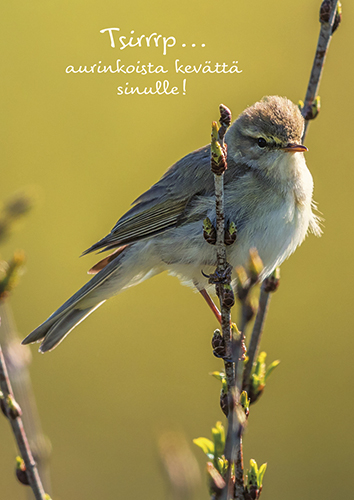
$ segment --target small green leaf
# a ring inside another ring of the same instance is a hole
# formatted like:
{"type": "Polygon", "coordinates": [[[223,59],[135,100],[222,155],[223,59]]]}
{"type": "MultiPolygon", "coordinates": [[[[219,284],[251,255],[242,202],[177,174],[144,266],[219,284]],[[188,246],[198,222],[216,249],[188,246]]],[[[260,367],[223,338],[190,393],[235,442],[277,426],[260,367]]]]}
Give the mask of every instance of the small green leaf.
{"type": "Polygon", "coordinates": [[[212,139],[213,141],[217,141],[218,139],[218,133],[219,127],[217,123],[218,122],[213,121],[212,126],[212,139]]]}
{"type": "Polygon", "coordinates": [[[246,391],[242,391],[241,395],[240,396],[240,403],[245,412],[246,416],[248,416],[250,405],[250,399],[249,399],[246,391]]]}
{"type": "Polygon", "coordinates": [[[262,351],[258,356],[257,359],[254,373],[260,380],[264,377],[265,373],[265,368],[266,368],[265,364],[265,360],[267,355],[266,352],[262,351]]]}
{"type": "Polygon", "coordinates": [[[217,470],[222,474],[220,475],[224,475],[226,472],[228,464],[228,461],[226,460],[224,454],[222,457],[218,457],[217,460],[217,470]]]}
{"type": "Polygon", "coordinates": [[[17,456],[16,459],[16,468],[18,469],[25,470],[25,465],[23,460],[21,456],[17,456]]]}
{"type": "Polygon", "coordinates": [[[263,263],[260,257],[256,248],[251,248],[249,251],[249,261],[248,265],[251,281],[251,282],[256,283],[263,269],[263,263]]]}
{"type": "Polygon", "coordinates": [[[274,361],[267,367],[266,372],[264,378],[264,383],[265,383],[270,375],[276,367],[280,364],[280,360],[275,360],[277,361],[274,361]]]}
{"type": "Polygon", "coordinates": [[[239,337],[241,333],[238,328],[236,324],[237,323],[231,323],[231,332],[233,337],[237,340],[239,337]]]}
{"type": "Polygon", "coordinates": [[[236,224],[232,221],[231,221],[228,228],[229,232],[231,235],[237,232],[236,224]]]}
{"type": "Polygon", "coordinates": [[[320,111],[321,107],[320,96],[317,96],[314,100],[311,105],[312,109],[312,112],[313,118],[316,118],[317,116],[320,111]]]}
{"type": "Polygon", "coordinates": [[[258,467],[256,461],[253,459],[251,459],[250,462],[250,468],[247,472],[247,485],[250,486],[257,486],[258,472],[258,467]]]}
{"type": "Polygon", "coordinates": [[[212,434],[214,442],[214,453],[215,459],[216,459],[223,456],[224,452],[225,444],[225,431],[224,427],[220,421],[218,421],[215,426],[212,430],[212,434]]]}
{"type": "Polygon", "coordinates": [[[218,380],[222,381],[226,378],[225,373],[217,371],[213,371],[215,372],[211,372],[210,375],[212,375],[214,377],[218,380]]]}
{"type": "Polygon", "coordinates": [[[238,284],[243,288],[247,288],[249,284],[249,279],[246,272],[245,268],[242,266],[236,266],[235,271],[237,276],[238,284]]]}
{"type": "Polygon", "coordinates": [[[225,373],[223,372],[222,372],[215,371],[209,374],[213,376],[213,377],[222,382],[222,388],[226,394],[227,392],[227,382],[225,373]]]}
{"type": "Polygon", "coordinates": [[[258,488],[260,488],[262,487],[263,479],[267,466],[267,463],[265,463],[261,465],[258,472],[257,483],[258,488]]]}
{"type": "Polygon", "coordinates": [[[215,448],[214,443],[210,440],[206,438],[201,437],[199,438],[193,439],[193,443],[195,444],[202,449],[202,450],[208,457],[209,458],[213,460],[214,458],[215,452],[215,448]]]}

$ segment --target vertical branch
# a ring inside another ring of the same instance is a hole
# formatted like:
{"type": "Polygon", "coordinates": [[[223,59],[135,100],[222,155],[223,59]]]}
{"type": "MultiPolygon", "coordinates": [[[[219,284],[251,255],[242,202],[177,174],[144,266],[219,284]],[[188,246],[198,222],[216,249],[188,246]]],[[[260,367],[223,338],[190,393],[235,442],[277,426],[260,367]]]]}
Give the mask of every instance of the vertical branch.
{"type": "MultiPolygon", "coordinates": [[[[243,357],[243,335],[238,332],[236,325],[231,325],[231,316],[230,309],[234,304],[234,297],[231,285],[231,266],[227,263],[225,239],[224,188],[224,174],[227,168],[227,151],[224,142],[225,133],[231,122],[231,113],[225,106],[220,105],[220,122],[221,126],[218,132],[216,123],[213,123],[213,128],[211,144],[211,169],[214,174],[216,214],[216,240],[217,268],[215,273],[210,278],[210,282],[215,284],[220,303],[221,323],[224,346],[224,359],[227,388],[227,408],[228,426],[224,454],[228,464],[225,479],[226,484],[221,496],[221,500],[241,499],[245,499],[245,492],[243,476],[242,445],[242,435],[245,418],[243,411],[239,404],[240,393],[242,385],[243,357]]],[[[231,237],[230,244],[236,239],[231,237]]]]}
{"type": "Polygon", "coordinates": [[[235,370],[235,381],[234,386],[229,389],[228,426],[224,454],[229,463],[228,473],[231,472],[230,464],[234,464],[234,481],[229,480],[220,500],[227,500],[231,499],[244,500],[245,495],[243,461],[242,438],[243,432],[246,421],[245,413],[239,403],[242,386],[243,360],[243,345],[244,337],[242,332],[237,340],[235,337],[235,327],[233,327],[233,345],[234,349],[233,358],[235,362],[234,368],[235,370]]]}
{"type": "MultiPolygon", "coordinates": [[[[221,307],[222,338],[219,331],[214,333],[212,345],[216,356],[224,358],[225,374],[218,374],[217,378],[223,382],[220,399],[223,412],[227,415],[228,421],[227,437],[223,441],[224,454],[217,453],[220,435],[217,439],[213,428],[214,443],[205,442],[204,437],[199,445],[208,456],[212,450],[223,464],[217,469],[210,461],[208,471],[212,481],[211,500],[245,500],[258,499],[261,492],[266,463],[262,464],[259,468],[255,460],[251,460],[245,485],[242,452],[242,435],[249,412],[249,405],[257,399],[263,391],[266,379],[279,362],[275,361],[266,369],[264,361],[266,353],[258,354],[259,347],[270,300],[270,293],[277,290],[279,283],[279,267],[270,276],[264,280],[261,287],[258,310],[249,345],[247,366],[243,367],[243,349],[244,331],[240,335],[235,324],[230,328],[230,308],[233,304],[233,297],[230,292],[231,270],[227,264],[225,244],[229,244],[225,232],[225,222],[223,200],[223,175],[226,169],[226,148],[222,142],[227,127],[223,118],[226,108],[220,105],[221,116],[219,133],[217,141],[217,127],[214,123],[211,148],[212,154],[212,170],[215,180],[216,218],[216,230],[209,219],[204,220],[204,237],[210,243],[214,244],[217,238],[217,271],[209,278],[209,283],[215,283],[221,307]]],[[[316,96],[330,39],[341,19],[340,4],[339,0],[324,0],[321,5],[320,20],[322,24],[315,58],[302,111],[305,122],[305,127],[302,140],[304,140],[309,120],[315,118],[319,110],[319,100],[316,96]]],[[[252,278],[248,279],[244,271],[244,280],[240,268],[238,274],[238,297],[242,304],[241,324],[244,329],[252,316],[254,309],[251,302],[246,303],[247,295],[252,285],[252,278]]],[[[258,280],[259,273],[255,272],[254,283],[258,280]]],[[[219,320],[218,312],[214,304],[214,313],[219,320]]]]}
{"type": "Polygon", "coordinates": [[[46,496],[38,473],[37,467],[31,452],[21,418],[21,410],[19,406],[16,402],[13,394],[2,350],[0,345],[0,386],[2,394],[2,405],[9,420],[17,443],[18,448],[26,466],[26,472],[29,483],[33,491],[36,500],[46,500],[46,496]]]}
{"type": "Polygon", "coordinates": [[[224,144],[224,136],[228,127],[231,122],[231,113],[225,106],[221,105],[220,108],[221,116],[220,120],[221,126],[218,132],[216,122],[213,123],[211,146],[211,169],[214,174],[215,196],[216,222],[216,240],[217,268],[215,273],[211,278],[211,282],[215,284],[218,297],[220,301],[221,323],[222,333],[224,341],[225,351],[224,364],[228,387],[232,387],[234,383],[234,369],[232,361],[232,348],[230,324],[231,324],[231,317],[230,308],[235,301],[227,302],[224,292],[232,292],[230,284],[231,282],[231,270],[226,260],[225,233],[224,196],[224,174],[227,168],[226,155],[226,147],[224,144]]]}

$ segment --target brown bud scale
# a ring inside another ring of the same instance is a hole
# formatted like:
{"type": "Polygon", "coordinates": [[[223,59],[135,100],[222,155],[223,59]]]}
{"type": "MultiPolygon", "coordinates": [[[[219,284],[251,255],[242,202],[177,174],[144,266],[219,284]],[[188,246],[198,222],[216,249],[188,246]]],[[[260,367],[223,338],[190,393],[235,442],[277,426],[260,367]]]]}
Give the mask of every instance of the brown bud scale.
{"type": "Polygon", "coordinates": [[[203,232],[203,236],[204,238],[209,244],[214,245],[216,244],[216,231],[214,227],[211,228],[213,229],[206,231],[204,228],[203,232]]]}
{"type": "Polygon", "coordinates": [[[234,306],[235,300],[234,294],[232,288],[228,286],[227,288],[223,287],[222,300],[223,306],[229,309],[234,306]]]}
{"type": "Polygon", "coordinates": [[[30,485],[26,469],[24,462],[23,462],[21,466],[16,468],[16,476],[19,482],[24,485],[28,486],[30,485]]]}
{"type": "Polygon", "coordinates": [[[237,232],[235,224],[231,223],[232,224],[228,224],[228,226],[226,230],[225,231],[224,238],[224,242],[227,246],[232,244],[236,241],[237,237],[237,232]]]}
{"type": "Polygon", "coordinates": [[[0,407],[2,412],[7,419],[8,417],[5,401],[3,397],[1,397],[0,400],[0,407]]]}
{"type": "Polygon", "coordinates": [[[211,169],[214,174],[219,175],[223,175],[227,168],[227,146],[226,144],[222,146],[221,147],[221,154],[215,154],[212,150],[211,159],[211,169]]]}
{"type": "MultiPolygon", "coordinates": [[[[320,14],[319,19],[321,23],[328,23],[330,18],[331,12],[332,3],[331,0],[324,0],[321,5],[320,10],[320,14]]],[[[341,21],[341,8],[339,8],[339,12],[337,8],[335,17],[332,28],[332,35],[338,27],[341,21]]]]}
{"type": "Polygon", "coordinates": [[[273,276],[270,276],[264,280],[264,288],[265,292],[269,293],[273,293],[274,292],[278,289],[280,282],[281,281],[273,276]]]}
{"type": "Polygon", "coordinates": [[[220,394],[220,407],[225,416],[228,417],[229,408],[228,401],[228,395],[222,390],[220,394]]]}
{"type": "Polygon", "coordinates": [[[225,357],[225,345],[224,340],[220,332],[216,331],[213,336],[211,342],[214,356],[221,358],[225,357]]]}
{"type": "Polygon", "coordinates": [[[259,494],[260,492],[257,487],[256,485],[250,485],[248,488],[248,492],[251,499],[253,500],[257,500],[259,498],[259,494]]]}

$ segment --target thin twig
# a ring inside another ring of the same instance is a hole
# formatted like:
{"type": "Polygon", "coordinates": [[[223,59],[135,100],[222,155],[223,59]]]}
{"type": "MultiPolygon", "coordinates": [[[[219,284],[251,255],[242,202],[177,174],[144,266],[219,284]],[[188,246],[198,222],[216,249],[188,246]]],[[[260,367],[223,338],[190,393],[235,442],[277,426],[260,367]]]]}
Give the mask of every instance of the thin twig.
{"type": "Polygon", "coordinates": [[[221,116],[220,120],[221,126],[219,130],[217,142],[215,132],[217,126],[213,126],[212,147],[212,170],[214,174],[216,212],[216,238],[217,270],[213,276],[220,304],[222,334],[224,341],[224,360],[227,385],[228,411],[228,429],[226,438],[224,454],[228,464],[225,480],[226,484],[221,497],[224,500],[236,499],[241,500],[245,499],[245,491],[243,479],[242,446],[242,435],[244,423],[244,414],[239,404],[240,392],[242,384],[243,356],[243,334],[238,335],[237,328],[230,328],[231,320],[230,308],[234,302],[234,297],[231,285],[231,271],[226,256],[225,233],[224,196],[224,175],[226,168],[226,149],[224,145],[224,135],[231,121],[231,112],[221,104],[220,109],[221,116]],[[232,464],[235,464],[235,475],[238,482],[235,489],[235,482],[232,476],[232,464]],[[228,300],[225,299],[228,293],[228,300]]]}
{"type": "Polygon", "coordinates": [[[232,482],[232,490],[230,490],[230,483],[224,491],[221,500],[226,500],[233,499],[242,500],[245,498],[244,477],[243,460],[242,437],[246,420],[245,414],[239,403],[240,395],[242,387],[243,359],[243,348],[244,336],[242,332],[237,340],[233,335],[233,345],[234,349],[233,358],[235,362],[235,384],[229,391],[229,396],[228,401],[229,405],[228,418],[228,429],[225,444],[224,454],[229,464],[235,464],[235,483],[232,482]]]}
{"type": "MultiPolygon", "coordinates": [[[[321,20],[321,27],[316,52],[312,69],[307,89],[304,106],[303,105],[302,113],[305,119],[305,126],[302,138],[303,143],[306,136],[309,119],[314,118],[310,114],[310,109],[318,90],[325,60],[326,55],[332,34],[332,30],[337,10],[338,0],[332,0],[332,8],[328,22],[321,20]]],[[[248,355],[249,359],[246,365],[243,378],[243,387],[249,395],[250,389],[252,368],[255,362],[267,312],[269,305],[270,297],[270,293],[265,290],[266,279],[261,288],[259,303],[259,308],[254,325],[248,350],[248,355]]]]}
{"type": "Polygon", "coordinates": [[[25,463],[28,480],[35,496],[36,500],[45,500],[46,496],[38,473],[37,467],[31,452],[21,418],[21,411],[18,404],[14,415],[8,405],[9,396],[13,403],[15,402],[2,350],[0,345],[0,387],[3,395],[6,412],[10,422],[20,454],[25,463]]]}
{"type": "MultiPolygon", "coordinates": [[[[49,467],[49,458],[51,450],[51,445],[48,438],[43,433],[41,423],[31,382],[29,371],[29,364],[32,360],[29,346],[21,346],[9,299],[4,300],[0,300],[0,315],[1,319],[0,336],[0,342],[14,393],[23,413],[22,418],[27,437],[34,457],[37,463],[37,467],[46,492],[51,493],[51,485],[49,467]]],[[[33,499],[32,491],[28,488],[28,497],[33,499]]]]}
{"type": "MultiPolygon", "coordinates": [[[[220,107],[221,117],[221,127],[218,134],[218,142],[213,136],[212,141],[212,170],[214,174],[215,198],[216,220],[216,240],[217,268],[214,276],[225,276],[227,272],[228,266],[226,255],[225,238],[224,192],[224,173],[226,169],[226,157],[224,149],[224,137],[226,130],[230,123],[231,119],[231,113],[227,108],[221,105],[220,107]],[[217,157],[213,155],[213,141],[219,143],[221,149],[220,156],[217,157]],[[218,165],[214,164],[215,160],[221,163],[218,165]],[[225,113],[227,118],[225,119],[225,113]]],[[[230,360],[232,359],[232,352],[231,331],[230,327],[231,321],[231,317],[230,308],[225,306],[223,296],[224,287],[221,283],[215,285],[220,302],[221,324],[222,333],[225,347],[225,371],[228,387],[232,387],[234,383],[234,369],[233,364],[230,360]]],[[[231,279],[231,273],[228,280],[226,277],[226,284],[230,285],[231,279]]]]}
{"type": "Polygon", "coordinates": [[[305,119],[305,125],[302,140],[303,143],[306,136],[309,120],[314,117],[311,114],[311,107],[314,100],[317,95],[326,56],[332,35],[332,31],[337,10],[338,0],[331,0],[332,9],[327,23],[322,19],[320,19],[321,25],[317,47],[311,73],[303,106],[302,113],[305,119]]]}
{"type": "Polygon", "coordinates": [[[243,389],[250,395],[251,374],[253,366],[256,360],[259,347],[263,330],[270,299],[270,293],[265,290],[266,285],[266,281],[264,281],[261,287],[258,310],[252,332],[250,341],[247,352],[248,360],[245,367],[243,375],[243,389]]]}

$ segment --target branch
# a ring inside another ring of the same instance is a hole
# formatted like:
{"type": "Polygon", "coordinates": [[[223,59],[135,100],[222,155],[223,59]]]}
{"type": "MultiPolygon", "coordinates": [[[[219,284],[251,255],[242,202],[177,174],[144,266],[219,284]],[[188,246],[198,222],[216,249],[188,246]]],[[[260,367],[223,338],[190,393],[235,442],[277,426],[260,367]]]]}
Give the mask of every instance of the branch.
{"type": "Polygon", "coordinates": [[[231,318],[230,309],[234,303],[233,292],[231,286],[231,269],[226,259],[225,232],[224,197],[224,174],[227,168],[226,157],[226,147],[224,144],[224,136],[228,127],[231,122],[231,113],[225,106],[221,105],[220,110],[221,116],[220,121],[221,125],[219,133],[215,121],[213,124],[211,146],[211,169],[214,174],[215,194],[216,220],[216,240],[217,268],[214,274],[208,280],[216,286],[216,291],[220,301],[221,325],[225,351],[224,359],[227,382],[229,387],[234,386],[234,369],[232,361],[232,352],[231,329],[230,330],[231,318]]]}
{"type": "MultiPolygon", "coordinates": [[[[256,252],[250,252],[250,279],[243,268],[235,269],[239,279],[237,293],[242,306],[241,315],[242,334],[238,332],[236,324],[230,329],[230,308],[233,304],[233,297],[229,292],[231,272],[227,263],[225,246],[228,242],[225,232],[223,196],[223,175],[226,169],[226,149],[223,143],[223,138],[227,127],[223,126],[223,114],[227,108],[220,106],[222,117],[218,140],[216,136],[217,126],[213,123],[212,146],[212,169],[215,181],[216,215],[216,230],[209,219],[204,220],[204,237],[209,243],[214,244],[217,236],[217,270],[210,278],[209,283],[214,283],[221,304],[222,334],[217,330],[214,334],[212,343],[215,355],[224,359],[226,373],[214,372],[213,375],[222,382],[220,401],[222,410],[228,418],[228,429],[226,438],[221,436],[220,429],[213,429],[213,442],[204,438],[198,438],[195,442],[208,456],[213,455],[215,463],[208,462],[208,472],[211,478],[211,500],[243,500],[258,499],[261,492],[266,463],[262,464],[259,468],[255,460],[250,460],[250,468],[247,472],[247,481],[245,486],[242,452],[242,435],[249,412],[249,404],[257,399],[263,391],[266,379],[279,362],[275,360],[266,370],[265,363],[266,352],[258,355],[259,347],[270,299],[270,293],[275,291],[279,284],[279,267],[270,276],[264,280],[261,287],[258,310],[249,345],[247,366],[243,367],[243,350],[244,330],[251,319],[254,310],[249,293],[251,288],[258,280],[259,273],[255,272],[257,267],[253,262],[256,252]],[[220,442],[225,453],[220,452],[220,442]]],[[[315,96],[318,88],[326,54],[331,36],[340,21],[340,3],[335,0],[324,0],[321,6],[320,19],[322,24],[314,63],[302,112],[305,119],[304,140],[307,130],[308,120],[315,118],[319,111],[318,100],[315,96]]],[[[218,312],[214,304],[214,314],[219,318],[218,312]]],[[[217,428],[223,427],[219,421],[217,428]]]]}
{"type": "Polygon", "coordinates": [[[319,105],[316,105],[315,100],[318,90],[323,70],[323,68],[330,41],[333,33],[338,26],[341,20],[341,5],[339,0],[324,0],[321,5],[320,12],[320,19],[321,27],[316,51],[311,73],[307,89],[305,100],[302,109],[302,114],[305,119],[305,125],[302,140],[304,142],[309,124],[309,120],[314,119],[317,115],[319,111],[319,105]]]}
{"type": "Polygon", "coordinates": [[[234,304],[234,296],[231,284],[231,268],[226,259],[226,242],[231,245],[235,240],[235,228],[230,226],[225,233],[224,196],[224,174],[227,168],[227,151],[224,142],[225,133],[231,122],[231,113],[225,106],[220,105],[220,127],[219,132],[214,121],[213,126],[211,145],[211,169],[214,174],[216,214],[216,240],[217,268],[215,273],[210,278],[210,283],[216,284],[216,291],[220,301],[221,322],[224,351],[224,361],[227,386],[227,406],[228,428],[224,453],[228,464],[225,479],[226,485],[222,492],[221,499],[226,500],[235,498],[241,500],[245,498],[245,491],[243,477],[242,444],[242,436],[245,420],[244,412],[239,403],[242,383],[244,335],[239,333],[235,324],[231,326],[231,316],[230,309],[234,304]],[[233,479],[233,469],[236,473],[233,479]]]}
{"type": "Polygon", "coordinates": [[[243,375],[243,389],[247,392],[252,402],[251,391],[251,375],[254,364],[256,360],[263,330],[270,299],[270,294],[267,285],[267,278],[263,283],[261,287],[259,302],[259,306],[247,351],[248,361],[247,361],[243,375]]]}
{"type": "Polygon", "coordinates": [[[45,494],[38,472],[37,467],[32,455],[24,429],[21,417],[22,412],[19,406],[16,402],[13,394],[2,350],[0,345],[0,386],[2,393],[2,406],[6,415],[10,422],[18,448],[26,466],[26,473],[29,484],[33,491],[36,500],[45,500],[49,497],[45,494]]]}
{"type": "MultiPolygon", "coordinates": [[[[51,445],[49,439],[43,433],[29,372],[29,365],[31,361],[31,354],[28,346],[20,346],[20,341],[18,337],[17,330],[9,300],[0,300],[0,315],[1,319],[0,338],[0,345],[2,345],[3,353],[14,393],[23,413],[22,417],[24,426],[31,449],[33,455],[37,463],[38,470],[46,492],[51,493],[51,485],[49,467],[49,459],[51,451],[51,445]]],[[[34,497],[29,489],[28,493],[31,499],[34,497]]]]}
{"type": "Polygon", "coordinates": [[[236,499],[241,500],[245,499],[244,474],[243,461],[242,437],[246,421],[246,417],[243,409],[240,404],[240,396],[242,388],[243,357],[244,336],[242,332],[237,340],[235,337],[235,331],[233,327],[233,339],[235,367],[235,385],[229,389],[228,396],[228,401],[229,405],[228,412],[228,428],[225,445],[225,457],[229,464],[228,473],[232,473],[230,464],[235,464],[235,481],[228,477],[227,486],[223,492],[222,500],[236,499]]]}
{"type": "MultiPolygon", "coordinates": [[[[304,103],[301,110],[302,114],[305,119],[305,125],[302,140],[304,142],[308,128],[309,120],[314,119],[317,115],[319,111],[319,105],[315,98],[318,90],[325,60],[331,37],[334,31],[339,25],[341,18],[340,2],[337,0],[324,0],[321,5],[320,12],[320,17],[321,27],[315,56],[304,103]]],[[[259,308],[252,333],[248,351],[248,355],[249,359],[246,365],[243,380],[243,387],[247,392],[252,402],[251,387],[251,377],[252,369],[255,363],[263,329],[267,312],[269,306],[270,296],[269,292],[273,291],[271,281],[274,280],[274,272],[271,277],[265,280],[261,288],[259,303],[259,308]]]]}

